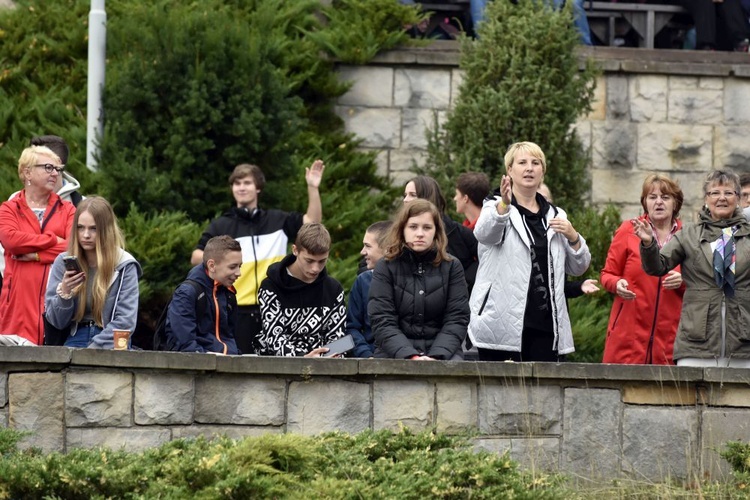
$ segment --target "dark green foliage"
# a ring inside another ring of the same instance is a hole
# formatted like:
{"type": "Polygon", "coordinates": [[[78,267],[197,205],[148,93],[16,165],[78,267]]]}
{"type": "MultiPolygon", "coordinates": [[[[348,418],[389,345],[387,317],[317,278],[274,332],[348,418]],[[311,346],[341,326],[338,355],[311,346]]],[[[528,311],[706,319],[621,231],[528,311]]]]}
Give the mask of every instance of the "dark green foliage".
{"type": "Polygon", "coordinates": [[[557,12],[546,2],[534,0],[519,0],[519,2],[488,2],[485,20],[479,29],[480,40],[462,39],[461,67],[465,72],[455,107],[445,123],[444,131],[431,137],[429,167],[433,170],[444,170],[452,180],[462,171],[485,171],[496,185],[505,171],[503,156],[509,145],[519,141],[531,141],[540,145],[547,158],[548,168],[545,180],[555,195],[555,200],[563,207],[572,209],[578,206],[589,187],[585,166],[587,158],[572,127],[577,118],[589,110],[594,88],[596,72],[591,62],[581,71],[575,51],[580,36],[573,26],[569,7],[557,12]]]}
{"type": "Polygon", "coordinates": [[[414,42],[404,30],[404,26],[417,24],[428,17],[417,4],[405,5],[389,0],[333,0],[330,5],[323,8],[323,14],[327,20],[327,29],[316,33],[312,33],[308,35],[334,57],[346,63],[363,64],[369,61],[380,52],[401,45],[414,42]]]}
{"type": "MultiPolygon", "coordinates": [[[[269,435],[237,441],[221,438],[211,441],[204,439],[173,441],[158,448],[136,454],[102,449],[71,451],[68,455],[29,453],[9,450],[0,460],[0,498],[45,498],[54,497],[70,499],[107,498],[316,498],[366,498],[379,499],[402,498],[475,498],[482,499],[513,498],[526,499],[567,498],[556,477],[523,473],[508,457],[472,450],[466,438],[445,436],[427,431],[415,434],[403,429],[400,433],[366,431],[355,436],[333,433],[314,438],[291,435],[269,435]]],[[[0,429],[0,441],[7,441],[6,435],[13,435],[14,431],[0,429]]]]}

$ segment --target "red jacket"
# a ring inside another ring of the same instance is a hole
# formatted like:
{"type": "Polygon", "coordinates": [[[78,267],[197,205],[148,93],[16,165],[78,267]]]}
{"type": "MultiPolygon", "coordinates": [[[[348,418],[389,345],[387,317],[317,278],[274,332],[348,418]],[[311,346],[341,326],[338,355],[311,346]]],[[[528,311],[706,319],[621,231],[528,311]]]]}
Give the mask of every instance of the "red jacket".
{"type": "Polygon", "coordinates": [[[67,249],[67,243],[76,209],[70,202],[62,201],[57,194],[51,193],[45,213],[45,218],[41,226],[38,219],[26,203],[25,191],[21,191],[18,195],[0,205],[0,241],[5,249],[5,272],[2,291],[0,295],[0,334],[15,334],[25,338],[38,345],[43,344],[43,326],[42,317],[47,280],[50,267],[57,255],[67,249]],[[38,253],[40,261],[24,261],[13,259],[14,256],[28,253],[38,253]],[[58,244],[58,237],[65,239],[58,244]]]}
{"type": "MultiPolygon", "coordinates": [[[[640,256],[640,238],[634,234],[632,223],[628,220],[622,223],[616,232],[608,252],[606,263],[600,277],[602,285],[611,293],[616,294],[616,283],[623,278],[628,281],[628,288],[636,294],[635,300],[625,300],[616,295],[612,308],[608,326],[603,359],[603,363],[644,364],[673,364],[673,347],[682,307],[682,299],[685,289],[684,283],[678,290],[668,290],[663,288],[662,283],[663,277],[656,277],[648,275],[643,271],[640,256]]],[[[673,233],[683,227],[679,219],[673,233]]],[[[674,270],[680,272],[679,266],[674,270]]]]}

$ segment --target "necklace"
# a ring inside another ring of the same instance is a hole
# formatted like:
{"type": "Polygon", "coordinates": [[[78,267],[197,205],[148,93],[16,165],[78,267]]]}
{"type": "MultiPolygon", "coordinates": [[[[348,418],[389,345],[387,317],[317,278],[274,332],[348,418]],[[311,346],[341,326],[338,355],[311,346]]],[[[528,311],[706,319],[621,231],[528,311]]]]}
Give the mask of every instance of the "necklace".
{"type": "Polygon", "coordinates": [[[40,201],[36,201],[27,196],[26,199],[30,206],[35,206],[41,208],[46,208],[46,207],[48,200],[48,196],[46,200],[40,201]]]}

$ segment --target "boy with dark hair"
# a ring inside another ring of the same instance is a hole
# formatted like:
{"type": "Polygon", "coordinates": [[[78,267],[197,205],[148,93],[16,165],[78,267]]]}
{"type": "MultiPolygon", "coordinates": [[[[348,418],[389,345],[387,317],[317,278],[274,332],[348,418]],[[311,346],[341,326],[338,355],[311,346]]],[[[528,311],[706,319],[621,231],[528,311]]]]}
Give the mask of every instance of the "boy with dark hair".
{"type": "Polygon", "coordinates": [[[740,176],[741,194],[740,192],[741,200],[741,205],[743,209],[750,207],[750,173],[742,173],[740,176]]]}
{"type": "Polygon", "coordinates": [[[166,324],[167,343],[170,350],[189,352],[211,352],[221,354],[240,354],[235,341],[237,305],[233,284],[241,276],[242,252],[240,244],[228,235],[212,237],[205,245],[203,253],[203,263],[196,266],[188,273],[187,280],[177,287],[168,308],[166,324]],[[209,298],[205,312],[199,317],[196,305],[203,294],[209,298]]]}
{"type": "Polygon", "coordinates": [[[473,230],[482,208],[485,197],[489,195],[491,188],[488,176],[484,173],[476,172],[466,172],[459,175],[456,183],[454,200],[456,204],[456,208],[457,212],[463,214],[465,218],[463,225],[473,230]]]}
{"type": "Polygon", "coordinates": [[[328,276],[325,268],[329,253],[331,240],[328,231],[321,223],[307,223],[302,226],[292,247],[292,253],[268,269],[268,276],[261,284],[259,293],[260,309],[263,325],[263,332],[259,338],[261,349],[259,354],[281,356],[296,356],[317,357],[327,350],[323,346],[344,335],[346,313],[343,288],[339,282],[328,276]]]}
{"type": "Polygon", "coordinates": [[[201,262],[206,243],[211,237],[226,234],[236,239],[242,247],[242,275],[236,283],[238,308],[236,339],[239,348],[245,355],[259,350],[258,338],[262,330],[258,297],[258,286],[265,277],[270,265],[283,259],[286,254],[288,242],[294,239],[303,223],[322,221],[322,209],[319,188],[325,166],[321,160],[317,160],[306,170],[305,177],[308,188],[308,205],[306,214],[269,209],[263,209],[258,206],[259,195],[265,186],[265,178],[261,169],[257,165],[239,164],[228,178],[236,206],[210,223],[193,252],[191,262],[195,265],[201,262]]]}
{"type": "Polygon", "coordinates": [[[374,337],[371,330],[371,326],[367,310],[370,286],[371,284],[375,265],[384,255],[388,233],[392,225],[392,221],[379,221],[368,227],[363,240],[363,247],[360,253],[364,259],[367,269],[357,277],[352,287],[349,298],[349,303],[347,311],[347,333],[352,335],[355,345],[352,355],[359,358],[368,358],[373,357],[374,349],[374,337]]]}
{"type": "MultiPolygon", "coordinates": [[[[80,183],[70,174],[67,169],[59,176],[55,190],[62,199],[71,202],[76,207],[84,197],[77,191],[80,187],[80,183]]],[[[64,167],[68,167],[69,147],[63,138],[55,135],[34,136],[30,141],[30,146],[45,146],[54,152],[60,159],[64,167]]]]}

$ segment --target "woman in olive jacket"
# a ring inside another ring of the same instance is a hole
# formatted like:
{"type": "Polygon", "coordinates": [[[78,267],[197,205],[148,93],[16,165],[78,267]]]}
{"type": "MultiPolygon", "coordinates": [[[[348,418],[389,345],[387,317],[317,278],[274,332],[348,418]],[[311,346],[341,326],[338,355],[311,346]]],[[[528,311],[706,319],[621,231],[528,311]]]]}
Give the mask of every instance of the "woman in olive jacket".
{"type": "Polygon", "coordinates": [[[440,213],[433,203],[418,198],[403,206],[391,230],[384,257],[375,267],[370,292],[368,307],[375,343],[374,357],[403,359],[434,360],[462,359],[462,343],[465,338],[470,317],[467,288],[461,263],[446,252],[446,237],[440,213]]]}

